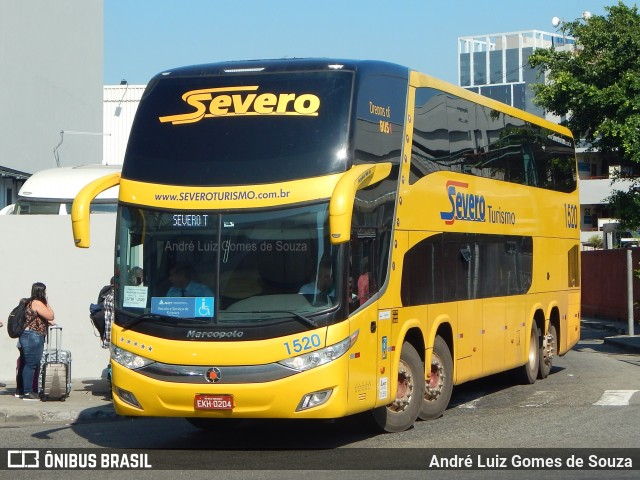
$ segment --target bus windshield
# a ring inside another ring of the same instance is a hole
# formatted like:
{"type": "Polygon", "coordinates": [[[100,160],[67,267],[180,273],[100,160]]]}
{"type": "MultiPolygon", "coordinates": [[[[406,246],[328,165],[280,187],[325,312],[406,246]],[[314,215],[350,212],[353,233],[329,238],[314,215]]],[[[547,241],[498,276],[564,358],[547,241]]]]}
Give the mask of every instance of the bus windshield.
{"type": "Polygon", "coordinates": [[[275,211],[245,213],[191,212],[171,212],[120,206],[116,269],[118,276],[116,307],[123,317],[135,318],[144,315],[145,321],[230,325],[273,322],[285,319],[300,323],[302,318],[309,326],[317,326],[310,318],[337,305],[341,290],[340,279],[333,276],[337,269],[339,247],[330,245],[328,222],[328,202],[320,204],[275,211]]]}
{"type": "Polygon", "coordinates": [[[340,71],[318,72],[298,72],[272,74],[238,74],[191,76],[169,75],[153,80],[147,88],[144,100],[139,106],[130,136],[123,169],[123,178],[151,183],[191,186],[211,186],[261,184],[319,176],[346,170],[349,116],[353,73],[340,71]]]}

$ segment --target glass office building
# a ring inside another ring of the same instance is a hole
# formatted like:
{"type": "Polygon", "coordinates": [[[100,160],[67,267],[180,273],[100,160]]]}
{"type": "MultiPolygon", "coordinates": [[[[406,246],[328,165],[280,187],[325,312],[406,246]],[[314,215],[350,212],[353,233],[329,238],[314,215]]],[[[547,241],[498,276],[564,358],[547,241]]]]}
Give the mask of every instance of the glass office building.
{"type": "Polygon", "coordinates": [[[572,48],[575,42],[573,38],[564,36],[560,33],[550,33],[536,30],[463,37],[458,38],[458,65],[459,85],[467,89],[540,116],[545,117],[543,109],[533,104],[533,93],[529,84],[545,82],[544,76],[540,71],[529,66],[528,59],[536,48],[572,48]]]}

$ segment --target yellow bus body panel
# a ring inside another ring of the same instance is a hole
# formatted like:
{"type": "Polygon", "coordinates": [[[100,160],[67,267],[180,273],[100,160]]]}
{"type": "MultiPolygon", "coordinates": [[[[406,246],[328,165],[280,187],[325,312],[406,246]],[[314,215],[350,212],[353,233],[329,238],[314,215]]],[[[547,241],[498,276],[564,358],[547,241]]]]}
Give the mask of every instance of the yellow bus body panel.
{"type": "Polygon", "coordinates": [[[196,210],[203,209],[238,209],[271,207],[289,204],[316,201],[330,197],[336,185],[344,173],[340,173],[322,177],[278,183],[261,185],[225,187],[156,185],[126,179],[122,179],[120,183],[120,201],[131,204],[151,206],[156,208],[196,210]]]}
{"type": "MultiPolygon", "coordinates": [[[[123,389],[133,393],[144,409],[138,409],[124,402],[114,393],[114,403],[118,414],[127,415],[213,416],[222,418],[230,416],[230,411],[195,412],[194,407],[195,394],[232,394],[237,407],[233,411],[233,416],[261,418],[333,418],[346,415],[349,407],[348,392],[350,362],[356,362],[352,369],[363,368],[369,380],[373,371],[369,366],[370,357],[366,352],[367,332],[349,330],[352,323],[345,321],[330,327],[309,331],[321,336],[323,342],[318,348],[335,344],[357,332],[357,338],[351,349],[338,359],[328,364],[278,380],[261,383],[231,384],[181,383],[156,380],[113,362],[113,390],[123,389]],[[333,389],[330,400],[326,404],[301,412],[294,412],[305,394],[329,388],[333,389]]],[[[272,339],[252,341],[231,341],[223,342],[163,340],[127,330],[114,324],[112,334],[113,344],[129,351],[166,364],[220,367],[243,365],[247,366],[268,364],[293,356],[287,353],[285,345],[308,336],[308,332],[272,339]]],[[[370,402],[355,401],[354,411],[365,411],[370,402]]],[[[357,374],[353,381],[359,382],[357,374]]]]}

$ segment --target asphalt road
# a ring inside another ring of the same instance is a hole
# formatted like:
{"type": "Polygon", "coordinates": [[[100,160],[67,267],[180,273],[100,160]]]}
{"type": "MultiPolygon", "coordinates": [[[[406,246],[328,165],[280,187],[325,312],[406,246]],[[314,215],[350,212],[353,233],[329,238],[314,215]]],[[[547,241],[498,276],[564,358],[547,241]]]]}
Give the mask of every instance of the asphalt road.
{"type": "MultiPolygon", "coordinates": [[[[300,470],[305,470],[304,478],[324,478],[328,475],[343,478],[381,478],[400,472],[404,478],[425,478],[428,474],[437,474],[438,478],[536,478],[621,478],[640,478],[640,355],[631,354],[603,342],[603,332],[584,328],[581,342],[565,356],[557,359],[549,377],[532,385],[518,385],[507,375],[497,375],[455,388],[450,407],[442,418],[428,422],[419,422],[409,431],[385,435],[372,433],[357,416],[330,423],[299,421],[245,421],[233,427],[222,426],[213,431],[201,431],[182,419],[122,418],[71,424],[63,423],[0,425],[0,445],[15,449],[68,449],[60,452],[117,452],[124,448],[128,454],[150,452],[156,478],[204,478],[204,469],[216,470],[215,478],[300,478],[300,470]],[[587,463],[590,455],[595,455],[595,466],[604,465],[614,457],[633,458],[633,468],[616,470],[559,470],[555,467],[532,471],[522,467],[503,471],[498,465],[503,457],[512,469],[514,455],[528,463],[530,457],[539,457],[551,462],[557,457],[564,467],[567,456],[582,457],[587,463]],[[475,468],[440,468],[431,473],[434,454],[437,462],[443,458],[472,456],[475,468]]],[[[58,478],[59,471],[33,471],[34,478],[58,478]]],[[[125,472],[112,471],[113,478],[124,478],[125,472]]],[[[137,471],[134,478],[153,473],[137,471]]]]}

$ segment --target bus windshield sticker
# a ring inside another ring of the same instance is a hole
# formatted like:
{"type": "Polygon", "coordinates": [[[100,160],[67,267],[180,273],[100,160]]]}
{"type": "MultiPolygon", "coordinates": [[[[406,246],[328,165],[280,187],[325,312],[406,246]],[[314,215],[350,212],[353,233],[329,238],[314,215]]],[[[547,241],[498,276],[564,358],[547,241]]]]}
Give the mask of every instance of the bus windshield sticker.
{"type": "Polygon", "coordinates": [[[151,314],[157,314],[179,318],[211,318],[214,314],[214,297],[152,297],[151,302],[151,314]]]}
{"type": "Polygon", "coordinates": [[[130,286],[126,285],[128,286],[124,286],[124,290],[123,307],[140,308],[145,308],[147,304],[148,287],[144,286],[130,286]]]}

